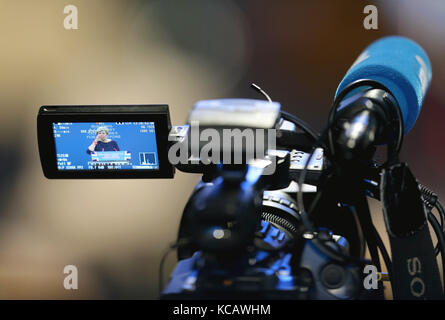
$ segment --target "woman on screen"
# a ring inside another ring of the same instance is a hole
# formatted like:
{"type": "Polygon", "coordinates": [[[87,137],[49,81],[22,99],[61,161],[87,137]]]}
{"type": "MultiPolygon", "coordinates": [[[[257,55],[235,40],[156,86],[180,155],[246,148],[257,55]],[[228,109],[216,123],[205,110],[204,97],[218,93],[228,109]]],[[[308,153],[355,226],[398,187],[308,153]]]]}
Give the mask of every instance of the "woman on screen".
{"type": "Polygon", "coordinates": [[[108,128],[103,126],[102,127],[98,127],[96,130],[96,137],[89,147],[88,148],[86,152],[90,154],[95,151],[119,151],[119,148],[116,142],[110,139],[108,139],[108,128]]]}

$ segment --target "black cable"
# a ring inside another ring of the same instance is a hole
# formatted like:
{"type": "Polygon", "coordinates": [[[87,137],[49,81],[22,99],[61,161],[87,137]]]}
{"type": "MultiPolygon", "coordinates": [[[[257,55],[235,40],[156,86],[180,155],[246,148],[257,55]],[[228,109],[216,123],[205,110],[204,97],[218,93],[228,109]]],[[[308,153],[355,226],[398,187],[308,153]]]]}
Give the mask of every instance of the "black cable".
{"type": "Polygon", "coordinates": [[[376,236],[376,239],[377,245],[381,253],[387,269],[389,275],[390,281],[392,278],[392,262],[384,244],[379,234],[374,225],[373,226],[374,232],[376,236]]]}
{"type": "Polygon", "coordinates": [[[349,209],[351,213],[353,216],[355,224],[356,224],[359,241],[360,247],[359,245],[360,250],[359,255],[360,257],[364,257],[365,255],[366,247],[366,243],[361,224],[357,213],[354,207],[350,207],[349,205],[349,209]]]}
{"type": "MultiPolygon", "coordinates": [[[[445,239],[444,234],[435,216],[430,212],[428,214],[428,220],[433,228],[434,231],[438,240],[439,248],[440,246],[442,265],[442,270],[445,270],[445,239]]],[[[445,288],[445,275],[443,278],[444,282],[443,284],[443,288],[445,288]]]]}
{"type": "Polygon", "coordinates": [[[427,187],[421,184],[419,184],[419,186],[422,197],[423,202],[425,203],[428,208],[429,209],[433,209],[431,208],[435,207],[437,200],[438,197],[436,193],[431,190],[427,187]]]}
{"type": "MultiPolygon", "coordinates": [[[[436,201],[434,208],[438,211],[440,219],[440,226],[442,230],[442,231],[445,235],[445,227],[444,223],[445,217],[445,212],[442,206],[439,201],[436,201]]],[[[438,244],[435,249],[436,253],[436,257],[438,255],[439,251],[439,244],[438,244]]]]}
{"type": "Polygon", "coordinates": [[[318,137],[319,139],[319,134],[307,123],[299,118],[285,111],[280,111],[281,113],[281,117],[286,120],[291,122],[298,126],[301,129],[309,136],[311,137],[313,141],[317,141],[318,137]]]}
{"type": "Polygon", "coordinates": [[[318,190],[314,198],[310,204],[308,211],[309,216],[315,208],[317,204],[321,198],[321,197],[323,193],[321,186],[319,192],[318,190]]]}
{"type": "MultiPolygon", "coordinates": [[[[302,186],[307,170],[307,166],[311,159],[316,148],[313,147],[312,151],[306,164],[300,175],[299,184],[299,189],[297,193],[297,201],[299,209],[303,224],[309,231],[313,232],[314,228],[308,217],[304,208],[302,190],[302,186]]],[[[289,121],[293,123],[301,129],[310,137],[314,140],[314,147],[322,142],[322,135],[319,135],[309,124],[297,117],[285,111],[280,111],[282,118],[289,121]]],[[[252,82],[251,87],[258,92],[264,95],[269,102],[273,102],[271,99],[263,89],[252,82]]],[[[312,203],[311,208],[313,208],[316,204],[312,203]]],[[[317,202],[320,196],[316,196],[317,202]]]]}
{"type": "Polygon", "coordinates": [[[444,222],[445,218],[445,211],[440,202],[438,201],[436,201],[435,206],[434,206],[437,210],[439,213],[441,224],[442,229],[445,234],[445,226],[444,222]]]}
{"type": "MultiPolygon", "coordinates": [[[[329,160],[335,165],[335,159],[333,158],[333,154],[326,144],[325,145],[324,140],[329,133],[333,125],[335,125],[337,120],[340,118],[337,114],[333,119],[329,121],[326,127],[318,137],[314,144],[307,160],[300,174],[299,178],[297,182],[299,189],[297,192],[297,203],[300,213],[303,212],[303,214],[309,216],[310,212],[306,212],[304,205],[303,198],[303,194],[302,187],[304,183],[308,169],[309,164],[315,152],[318,147],[322,147],[326,151],[325,153],[329,160]]],[[[313,209],[316,206],[312,203],[310,207],[313,209]]],[[[316,197],[313,199],[318,201],[319,197],[316,197]]],[[[305,218],[308,219],[308,217],[305,218]]]]}
{"type": "MultiPolygon", "coordinates": [[[[328,147],[323,143],[326,154],[335,165],[334,157],[335,153],[331,130],[343,113],[336,113],[336,110],[339,103],[344,97],[348,90],[344,90],[336,99],[330,112],[327,126],[319,136],[314,145],[302,171],[301,171],[298,182],[299,189],[297,193],[297,202],[303,222],[307,221],[309,221],[309,212],[306,212],[304,207],[302,187],[308,170],[308,166],[314,154],[317,147],[321,145],[326,135],[328,139],[328,147]]],[[[403,123],[399,124],[397,141],[389,144],[388,149],[388,158],[386,164],[391,164],[391,161],[395,161],[398,157],[403,139],[403,123]]],[[[374,245],[377,240],[376,250],[377,245],[384,256],[385,253],[385,264],[389,264],[391,266],[388,254],[377,232],[371,232],[375,234],[375,238],[372,242],[374,245]]],[[[360,81],[362,82],[357,82],[350,86],[350,89],[364,85],[374,85],[375,81],[360,81]]],[[[373,259],[375,263],[379,264],[378,253],[376,256],[376,252],[373,248],[372,252],[373,259]]],[[[311,211],[315,207],[314,200],[310,206],[311,211]]],[[[315,200],[318,201],[320,197],[315,196],[315,200]]],[[[308,222],[308,226],[309,230],[312,225],[308,222]]],[[[383,85],[381,89],[387,89],[383,85]]],[[[375,228],[371,222],[373,230],[375,230],[375,228]]]]}
{"type": "MultiPolygon", "coordinates": [[[[440,251],[440,245],[438,241],[434,249],[435,255],[435,256],[439,255],[440,251]]],[[[442,230],[443,233],[443,223],[442,216],[439,214],[440,219],[439,226],[442,230]]],[[[428,208],[427,209],[429,214],[433,215],[435,218],[434,212],[433,214],[432,209],[428,208]]]]}
{"type": "MultiPolygon", "coordinates": [[[[300,119],[284,111],[281,111],[283,118],[294,123],[304,130],[306,134],[310,135],[315,142],[303,169],[300,174],[298,181],[297,202],[300,217],[304,226],[307,231],[313,234],[315,233],[315,228],[310,219],[308,213],[305,209],[303,199],[303,185],[308,169],[308,165],[314,155],[316,148],[320,145],[325,146],[323,141],[332,123],[325,129],[323,130],[322,134],[318,134],[308,125],[300,119]]],[[[351,261],[358,264],[365,265],[370,263],[361,258],[357,259],[353,257],[347,256],[340,252],[338,252],[325,245],[323,241],[320,241],[315,237],[312,242],[316,245],[318,249],[328,256],[335,260],[343,262],[351,261]]],[[[320,198],[322,194],[317,194],[310,206],[311,210],[314,209],[316,203],[320,198]]]]}
{"type": "MultiPolygon", "coordinates": [[[[334,158],[335,152],[331,129],[335,125],[342,114],[342,112],[336,113],[339,104],[346,95],[351,90],[360,86],[370,85],[374,85],[378,88],[388,91],[386,87],[382,86],[374,81],[370,80],[364,80],[362,81],[358,81],[351,84],[344,90],[336,98],[329,114],[327,126],[319,137],[314,145],[307,161],[300,175],[298,182],[299,189],[297,195],[297,201],[300,212],[304,218],[303,222],[310,219],[304,208],[302,186],[304,182],[306,174],[308,170],[308,165],[312,158],[316,148],[322,142],[326,135],[328,139],[328,147],[324,148],[331,161],[335,164],[334,158]]],[[[388,158],[385,164],[386,165],[390,164],[398,159],[398,154],[399,154],[403,139],[403,124],[400,120],[398,129],[396,142],[391,141],[388,147],[388,158]]],[[[382,244],[380,236],[375,232],[371,232],[375,234],[375,239],[372,241],[374,245],[376,240],[379,245],[382,251],[387,255],[386,249],[382,244]]],[[[375,263],[379,264],[379,260],[375,250],[371,251],[375,263]]],[[[397,110],[399,117],[400,119],[400,110],[397,110]]],[[[371,222],[371,228],[376,229],[371,222]]],[[[313,203],[310,209],[314,208],[313,203]]],[[[387,258],[385,262],[389,262],[387,258]]]]}
{"type": "MultiPolygon", "coordinates": [[[[440,222],[440,227],[443,233],[445,234],[445,227],[444,223],[445,217],[445,212],[442,206],[439,201],[436,200],[435,204],[434,204],[433,208],[435,208],[439,214],[440,222]]],[[[435,248],[435,252],[436,256],[438,255],[440,250],[439,245],[439,241],[435,248]]],[[[432,211],[431,214],[433,214],[432,211]]]]}
{"type": "MultiPolygon", "coordinates": [[[[281,115],[282,118],[291,122],[298,126],[301,129],[309,136],[315,141],[317,140],[319,135],[318,135],[317,131],[313,129],[310,125],[301,119],[297,117],[292,114],[285,111],[280,111],[281,115]]],[[[268,94],[260,87],[254,83],[252,83],[250,87],[256,90],[256,91],[260,93],[270,102],[272,102],[272,101],[268,94]]]]}
{"type": "MultiPolygon", "coordinates": [[[[387,270],[390,283],[392,284],[392,279],[393,279],[392,274],[392,263],[388,253],[384,244],[377,230],[373,224],[372,227],[374,230],[377,246],[379,249],[382,255],[387,270]]],[[[394,290],[392,285],[391,284],[391,289],[394,290]]],[[[382,270],[379,271],[382,272],[382,270]]],[[[383,289],[383,284],[382,287],[383,289]]],[[[394,296],[394,291],[393,294],[394,296]]]]}
{"type": "MultiPolygon", "coordinates": [[[[305,211],[304,208],[302,188],[308,170],[308,166],[314,154],[317,147],[322,147],[326,151],[325,154],[334,166],[336,162],[334,157],[335,153],[332,138],[331,130],[332,128],[342,116],[342,113],[335,113],[335,111],[339,102],[337,97],[329,114],[328,120],[328,124],[322,132],[318,137],[314,144],[307,160],[303,169],[300,174],[298,182],[299,189],[297,195],[297,203],[300,211],[305,211]],[[328,138],[328,145],[324,142],[325,138],[328,138]]],[[[312,205],[310,206],[313,208],[316,206],[312,205]]],[[[341,97],[345,95],[344,94],[339,96],[341,97]]]]}
{"type": "MultiPolygon", "coordinates": [[[[323,141],[330,132],[332,126],[336,123],[338,116],[334,117],[332,110],[329,119],[327,127],[323,130],[322,134],[317,134],[307,123],[295,116],[285,111],[281,111],[281,116],[285,119],[295,124],[314,140],[314,144],[303,169],[300,174],[298,181],[299,190],[297,192],[297,202],[300,216],[303,224],[307,231],[314,233],[315,229],[309,218],[309,215],[304,208],[303,195],[303,191],[302,191],[305,178],[308,170],[308,166],[314,154],[316,149],[319,145],[323,145],[324,149],[327,149],[323,141]]],[[[332,258],[339,261],[348,261],[355,260],[356,263],[363,264],[369,263],[362,259],[356,259],[335,251],[322,242],[315,238],[313,242],[320,250],[332,258]]],[[[310,207],[311,212],[322,195],[318,194],[311,203],[310,207]]],[[[261,88],[252,83],[252,87],[261,93],[265,95],[268,100],[271,101],[270,99],[261,88]]],[[[335,108],[333,108],[334,112],[335,108]]]]}
{"type": "MultiPolygon", "coordinates": [[[[424,203],[428,211],[435,217],[433,212],[432,211],[435,207],[439,215],[440,221],[439,225],[442,230],[443,233],[445,233],[445,227],[444,222],[445,218],[445,214],[444,210],[442,206],[438,200],[438,197],[436,193],[431,190],[427,187],[421,184],[419,184],[420,191],[422,196],[422,200],[424,203]]],[[[440,252],[440,244],[439,241],[435,247],[435,255],[437,256],[440,252]]]]}
{"type": "Polygon", "coordinates": [[[162,293],[163,287],[164,287],[163,282],[164,275],[163,272],[164,264],[169,253],[173,251],[175,249],[186,245],[190,243],[191,242],[187,239],[180,239],[175,243],[171,244],[164,252],[161,259],[159,267],[159,281],[158,286],[159,284],[158,292],[159,290],[159,297],[162,293]]]}
{"type": "MultiPolygon", "coordinates": [[[[310,219],[309,216],[304,207],[302,186],[304,182],[306,174],[308,170],[308,165],[313,156],[316,149],[319,145],[325,146],[323,141],[330,127],[333,123],[329,125],[323,132],[322,134],[317,134],[310,126],[300,119],[291,114],[281,110],[282,117],[286,120],[293,122],[298,126],[315,141],[310,154],[300,175],[298,182],[299,189],[297,192],[297,200],[299,215],[306,230],[313,234],[315,233],[315,228],[310,219]]],[[[347,256],[340,252],[338,252],[324,244],[325,243],[315,237],[312,242],[316,245],[318,249],[328,256],[335,260],[343,262],[352,262],[363,266],[370,263],[369,261],[364,259],[347,256]]],[[[313,200],[310,207],[312,209],[316,206],[313,200]]],[[[314,200],[318,201],[321,195],[314,197],[314,200]]]]}
{"type": "MultiPolygon", "coordinates": [[[[301,217],[303,224],[307,231],[314,233],[315,229],[309,217],[309,215],[304,208],[302,187],[308,167],[308,165],[313,156],[317,146],[324,143],[322,142],[333,123],[328,125],[328,126],[319,137],[314,145],[310,154],[300,175],[298,182],[299,189],[297,192],[297,203],[300,217],[301,217]]],[[[317,248],[332,259],[343,262],[352,262],[364,266],[369,264],[369,260],[348,256],[340,252],[334,250],[326,245],[321,241],[315,237],[312,242],[317,246],[317,248]]],[[[313,202],[310,207],[313,208],[313,202]]],[[[318,198],[316,197],[314,200],[318,198]]]]}
{"type": "Polygon", "coordinates": [[[162,293],[163,287],[164,287],[163,282],[163,276],[164,278],[163,270],[165,261],[169,253],[174,250],[174,248],[173,246],[169,246],[167,250],[166,249],[162,256],[159,268],[159,287],[158,289],[159,293],[159,297],[162,293]]]}
{"type": "MultiPolygon", "coordinates": [[[[327,151],[327,155],[334,165],[336,160],[332,158],[332,154],[330,154],[328,149],[324,142],[324,140],[330,131],[332,126],[336,124],[337,120],[339,119],[339,115],[337,115],[331,119],[326,127],[318,137],[314,144],[307,160],[301,172],[298,180],[297,203],[299,214],[302,220],[303,224],[307,231],[314,233],[315,229],[309,217],[309,212],[306,211],[303,200],[303,191],[302,191],[305,178],[308,170],[308,166],[314,154],[317,147],[321,146],[327,151]]],[[[324,244],[322,241],[318,241],[315,237],[313,242],[317,247],[317,248],[330,257],[335,260],[343,262],[352,262],[363,265],[369,264],[369,261],[361,258],[357,258],[345,255],[332,249],[324,244]]],[[[316,206],[311,202],[310,208],[312,209],[316,206]]],[[[318,201],[319,197],[317,196],[313,199],[318,201]]]]}
{"type": "Polygon", "coordinates": [[[368,245],[368,249],[371,257],[371,259],[378,270],[381,270],[380,258],[378,253],[377,234],[371,216],[371,214],[365,193],[364,195],[357,194],[357,199],[354,204],[353,204],[357,213],[364,236],[368,245]]]}
{"type": "MultiPolygon", "coordinates": [[[[309,219],[308,214],[305,209],[303,198],[303,186],[306,176],[308,170],[308,166],[314,154],[316,149],[323,139],[327,133],[327,128],[326,128],[316,141],[312,148],[311,152],[310,152],[307,160],[301,172],[300,173],[298,181],[297,200],[298,209],[300,213],[300,215],[303,215],[303,223],[304,221],[309,219]]],[[[312,231],[313,227],[308,226],[304,225],[310,230],[308,231],[312,231]]]]}

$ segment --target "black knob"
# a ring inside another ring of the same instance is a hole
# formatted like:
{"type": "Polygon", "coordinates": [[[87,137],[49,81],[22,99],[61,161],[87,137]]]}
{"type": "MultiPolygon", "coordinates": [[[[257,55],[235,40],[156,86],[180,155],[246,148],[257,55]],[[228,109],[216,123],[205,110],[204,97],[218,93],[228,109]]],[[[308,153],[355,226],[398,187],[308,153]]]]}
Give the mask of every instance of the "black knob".
{"type": "Polygon", "coordinates": [[[322,283],[326,288],[331,289],[335,289],[339,288],[344,285],[346,278],[346,274],[345,269],[341,266],[334,264],[328,264],[322,269],[320,277],[322,283]]]}

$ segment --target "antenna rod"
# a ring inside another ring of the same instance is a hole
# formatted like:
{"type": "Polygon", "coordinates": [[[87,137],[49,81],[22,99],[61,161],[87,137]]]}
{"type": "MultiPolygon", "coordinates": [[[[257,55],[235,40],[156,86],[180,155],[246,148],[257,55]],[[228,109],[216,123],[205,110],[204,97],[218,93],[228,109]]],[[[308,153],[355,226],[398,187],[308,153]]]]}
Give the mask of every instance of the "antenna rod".
{"type": "Polygon", "coordinates": [[[253,88],[257,91],[264,95],[269,102],[272,102],[271,98],[268,95],[263,89],[254,83],[252,83],[251,86],[253,88]]]}

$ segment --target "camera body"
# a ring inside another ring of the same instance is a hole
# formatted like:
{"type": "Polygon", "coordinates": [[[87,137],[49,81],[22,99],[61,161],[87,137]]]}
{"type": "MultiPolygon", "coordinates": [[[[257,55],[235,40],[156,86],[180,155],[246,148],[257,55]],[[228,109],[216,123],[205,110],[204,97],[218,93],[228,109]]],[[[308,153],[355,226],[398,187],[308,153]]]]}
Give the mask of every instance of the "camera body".
{"type": "Polygon", "coordinates": [[[312,299],[355,299],[363,297],[363,273],[359,265],[349,261],[337,261],[328,251],[337,252],[342,256],[349,255],[349,246],[346,239],[322,227],[307,233],[296,200],[297,191],[303,192],[304,199],[313,199],[325,167],[324,150],[318,147],[309,158],[309,149],[313,142],[293,122],[281,116],[280,103],[249,99],[200,100],[191,111],[186,125],[171,127],[168,105],[86,106],[44,106],[40,108],[37,120],[39,149],[43,172],[49,179],[173,178],[175,168],[184,172],[202,174],[202,180],[196,187],[185,207],[179,229],[177,246],[179,262],[160,298],[165,299],[186,298],[215,299],[219,298],[312,299]],[[305,184],[296,185],[302,170],[306,170],[305,184]]]}
{"type": "MultiPolygon", "coordinates": [[[[179,247],[178,254],[179,262],[171,276],[168,284],[162,293],[161,299],[316,299],[328,300],[333,299],[356,299],[364,297],[367,293],[363,289],[363,273],[359,266],[350,263],[342,264],[335,261],[319,250],[313,242],[315,237],[333,249],[348,254],[349,244],[344,237],[333,235],[328,229],[320,229],[316,234],[304,234],[296,205],[291,195],[280,190],[275,191],[264,191],[260,210],[258,216],[260,218],[250,242],[238,247],[226,245],[219,247],[213,245],[211,237],[223,237],[228,233],[230,238],[233,229],[219,229],[215,226],[209,227],[208,231],[213,230],[210,236],[205,238],[205,245],[190,244],[179,247]]],[[[195,238],[202,234],[210,234],[202,230],[199,221],[188,217],[195,211],[186,206],[178,238],[183,239],[191,236],[195,238]]],[[[201,188],[213,188],[213,184],[201,188]]],[[[249,234],[244,228],[244,235],[249,234]]]]}

